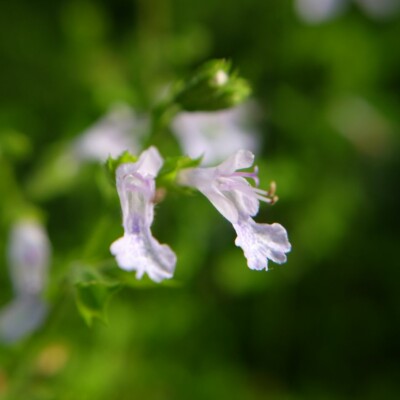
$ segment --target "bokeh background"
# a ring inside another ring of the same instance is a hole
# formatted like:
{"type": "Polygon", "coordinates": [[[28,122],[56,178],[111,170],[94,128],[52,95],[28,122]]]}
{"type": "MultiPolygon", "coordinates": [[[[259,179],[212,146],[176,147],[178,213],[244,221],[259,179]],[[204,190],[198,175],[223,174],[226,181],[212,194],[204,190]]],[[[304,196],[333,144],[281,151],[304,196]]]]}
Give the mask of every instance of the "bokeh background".
{"type": "Polygon", "coordinates": [[[13,296],[5,257],[9,229],[19,210],[13,194],[17,191],[42,214],[54,249],[47,297],[52,309],[44,326],[21,342],[0,346],[0,398],[13,400],[104,399],[265,399],[282,400],[313,399],[396,399],[400,397],[399,324],[400,311],[399,218],[400,13],[373,13],[357,1],[340,2],[341,8],[324,17],[306,10],[292,0],[245,1],[119,0],[28,1],[14,0],[0,5],[0,199],[1,305],[13,296]],[[293,249],[286,264],[265,272],[249,271],[240,249],[234,247],[234,230],[203,197],[170,195],[158,208],[153,230],[162,243],[168,243],[179,256],[175,281],[169,285],[135,284],[135,280],[115,294],[108,306],[108,326],[96,321],[90,329],[77,311],[73,287],[68,277],[72,269],[107,264],[111,270],[118,268],[109,254],[109,244],[121,235],[119,203],[114,190],[104,179],[103,167],[94,163],[81,168],[72,180],[55,172],[53,159],[63,144],[76,137],[117,102],[126,102],[139,112],[147,113],[170,84],[209,58],[229,58],[253,87],[253,98],[261,112],[256,125],[262,137],[258,162],[264,187],[272,179],[277,181],[280,200],[274,207],[263,206],[257,221],[279,222],[287,228],[293,249]]]}

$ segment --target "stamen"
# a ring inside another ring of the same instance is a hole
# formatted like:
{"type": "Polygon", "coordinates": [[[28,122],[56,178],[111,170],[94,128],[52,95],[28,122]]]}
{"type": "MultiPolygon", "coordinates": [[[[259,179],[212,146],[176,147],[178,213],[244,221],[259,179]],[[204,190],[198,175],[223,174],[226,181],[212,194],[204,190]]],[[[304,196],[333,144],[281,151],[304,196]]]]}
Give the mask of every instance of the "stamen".
{"type": "Polygon", "coordinates": [[[273,204],[273,200],[271,198],[258,195],[254,196],[259,200],[270,204],[272,205],[273,204]]]}
{"type": "Polygon", "coordinates": [[[253,191],[257,193],[266,195],[268,197],[270,196],[270,192],[265,190],[253,187],[253,191]]]}
{"type": "Polygon", "coordinates": [[[279,197],[275,195],[275,197],[274,195],[271,199],[271,203],[269,204],[274,205],[279,199],[279,197]]]}
{"type": "Polygon", "coordinates": [[[256,165],[253,172],[246,172],[236,171],[230,176],[239,176],[241,177],[253,179],[256,186],[259,186],[258,169],[258,168],[256,165]]]}
{"type": "Polygon", "coordinates": [[[278,196],[275,195],[276,189],[276,183],[272,180],[268,191],[252,186],[246,181],[239,179],[235,179],[236,177],[247,178],[251,178],[258,181],[257,173],[258,171],[256,166],[254,172],[236,172],[228,176],[222,176],[218,178],[218,189],[222,191],[230,191],[235,190],[261,201],[265,202],[272,205],[278,201],[278,196]]]}
{"type": "Polygon", "coordinates": [[[274,196],[275,195],[277,186],[275,181],[271,181],[270,184],[269,192],[270,196],[274,196]]]}
{"type": "Polygon", "coordinates": [[[219,189],[223,191],[231,191],[233,190],[238,191],[256,199],[269,203],[271,202],[269,195],[269,193],[261,189],[256,188],[252,186],[246,182],[246,183],[242,181],[238,181],[234,179],[231,179],[227,182],[223,182],[219,184],[219,189]]]}

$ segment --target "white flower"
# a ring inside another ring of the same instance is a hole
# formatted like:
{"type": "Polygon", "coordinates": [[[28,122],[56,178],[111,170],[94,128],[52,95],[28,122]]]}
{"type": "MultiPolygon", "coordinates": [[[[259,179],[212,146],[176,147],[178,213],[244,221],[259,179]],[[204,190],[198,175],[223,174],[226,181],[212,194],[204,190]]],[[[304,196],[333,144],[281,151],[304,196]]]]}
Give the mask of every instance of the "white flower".
{"type": "Polygon", "coordinates": [[[172,125],[173,131],[179,141],[184,152],[193,159],[203,155],[203,162],[205,165],[220,162],[236,151],[242,148],[246,148],[255,151],[259,146],[259,135],[251,125],[251,119],[247,117],[256,114],[256,106],[252,103],[247,103],[232,109],[215,112],[183,112],[178,114],[174,120],[172,125]]]}
{"type": "Polygon", "coordinates": [[[36,330],[41,326],[48,312],[48,307],[42,298],[42,294],[47,282],[48,270],[50,262],[50,242],[43,226],[32,220],[21,220],[12,227],[8,247],[8,261],[10,273],[15,295],[13,300],[0,310],[0,340],[7,343],[11,343],[19,340],[36,330]]]}
{"type": "Polygon", "coordinates": [[[295,0],[295,7],[298,14],[305,22],[310,23],[321,23],[334,17],[341,12],[346,4],[346,0],[295,0]]]}
{"type": "Polygon", "coordinates": [[[151,147],[142,153],[137,162],[121,164],[116,170],[117,189],[120,199],[123,217],[124,236],[112,243],[110,250],[115,257],[120,268],[130,271],[136,270],[136,276],[139,280],[145,273],[156,282],[173,277],[176,261],[176,257],[173,251],[166,245],[161,245],[152,235],[150,229],[154,215],[155,178],[164,161],[155,147],[151,147]]]}
{"type": "Polygon", "coordinates": [[[257,214],[259,207],[259,200],[271,203],[276,200],[272,189],[270,193],[250,185],[246,178],[252,178],[258,186],[257,168],[252,172],[241,172],[237,171],[253,166],[254,156],[249,150],[239,150],[219,166],[212,168],[197,168],[184,170],[180,173],[179,180],[181,184],[194,187],[204,194],[222,215],[231,222],[237,234],[235,244],[243,249],[249,268],[259,270],[268,269],[268,259],[280,264],[286,261],[286,253],[291,250],[286,231],[280,224],[275,223],[271,225],[257,223],[251,218],[257,214]]]}
{"type": "Polygon", "coordinates": [[[129,106],[124,104],[120,104],[112,107],[108,113],[96,123],[81,134],[72,144],[72,152],[77,159],[83,161],[98,161],[103,162],[110,156],[115,158],[127,150],[133,153],[137,152],[139,147],[138,140],[143,128],[143,121],[140,120],[129,106]]]}

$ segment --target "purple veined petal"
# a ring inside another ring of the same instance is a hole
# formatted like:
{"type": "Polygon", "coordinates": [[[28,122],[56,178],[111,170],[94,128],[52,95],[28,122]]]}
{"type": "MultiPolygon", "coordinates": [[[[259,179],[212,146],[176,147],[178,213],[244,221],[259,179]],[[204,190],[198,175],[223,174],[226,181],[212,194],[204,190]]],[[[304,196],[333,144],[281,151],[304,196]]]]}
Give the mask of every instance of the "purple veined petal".
{"type": "Polygon", "coordinates": [[[289,252],[291,248],[285,228],[281,225],[276,223],[272,224],[259,224],[250,218],[242,220],[238,223],[233,225],[237,235],[235,244],[243,249],[249,268],[257,270],[268,270],[268,259],[279,264],[286,262],[287,257],[285,253],[289,252]]]}
{"type": "Polygon", "coordinates": [[[221,214],[225,218],[232,223],[236,223],[239,218],[239,213],[237,208],[234,202],[233,202],[221,193],[216,190],[204,191],[200,190],[208,199],[213,205],[221,214]]]}
{"type": "MultiPolygon", "coordinates": [[[[254,216],[258,213],[259,209],[259,202],[258,198],[253,195],[255,194],[238,191],[236,192],[231,192],[230,194],[234,199],[235,204],[241,215],[254,216]]],[[[250,189],[252,187],[249,185],[250,189]]]]}
{"type": "Polygon", "coordinates": [[[191,169],[187,169],[180,172],[178,179],[178,181],[181,185],[194,187],[202,193],[226,219],[233,223],[238,221],[239,216],[237,208],[234,202],[226,197],[225,194],[218,183],[218,178],[216,175],[216,168],[195,168],[191,169]]]}
{"type": "Polygon", "coordinates": [[[163,159],[157,149],[153,145],[147,149],[148,150],[143,151],[138,160],[135,164],[136,165],[137,173],[141,174],[144,177],[155,177],[158,173],[163,164],[163,159]]]}
{"type": "Polygon", "coordinates": [[[176,256],[172,250],[166,245],[162,245],[149,233],[146,235],[141,234],[133,235],[125,235],[113,242],[110,248],[111,253],[115,256],[119,267],[127,271],[136,271],[136,276],[139,280],[145,272],[153,281],[158,282],[162,280],[172,278],[176,263],[176,256]]]}
{"type": "MultiPolygon", "coordinates": [[[[260,197],[258,193],[258,189],[251,186],[243,177],[237,176],[231,177],[221,177],[217,179],[218,184],[217,187],[224,197],[231,201],[237,211],[237,214],[252,216],[256,215],[259,209],[259,203],[260,197]]],[[[234,221],[237,222],[238,218],[234,221]]],[[[231,222],[234,222],[230,219],[231,222]]]]}
{"type": "Polygon", "coordinates": [[[178,183],[185,186],[189,186],[194,187],[203,192],[207,191],[212,190],[212,185],[216,177],[216,168],[191,168],[185,169],[180,172],[178,176],[178,183]]]}
{"type": "Polygon", "coordinates": [[[145,178],[142,174],[138,173],[137,166],[138,163],[124,163],[119,166],[116,171],[117,185],[117,189],[120,199],[123,217],[123,224],[126,234],[134,233],[145,227],[149,227],[153,220],[153,207],[152,200],[155,194],[155,185],[154,178],[149,176],[145,178]]]}
{"type": "Polygon", "coordinates": [[[128,163],[120,165],[116,171],[117,181],[117,189],[120,199],[123,217],[124,236],[112,243],[110,250],[115,257],[120,268],[129,271],[136,270],[136,276],[139,280],[145,272],[154,281],[159,282],[163,279],[172,278],[176,263],[176,257],[172,250],[166,245],[162,245],[152,236],[150,228],[153,221],[154,213],[155,177],[162,165],[163,161],[156,147],[151,147],[143,152],[136,163],[128,163]]]}
{"type": "Polygon", "coordinates": [[[239,150],[236,152],[226,160],[222,163],[216,167],[219,174],[224,175],[229,175],[233,173],[237,170],[248,168],[252,166],[254,161],[254,155],[251,151],[247,150],[239,150]]]}
{"type": "Polygon", "coordinates": [[[42,324],[48,313],[48,306],[39,296],[25,296],[16,298],[0,310],[0,341],[7,343],[13,343],[36,331],[42,324]]]}

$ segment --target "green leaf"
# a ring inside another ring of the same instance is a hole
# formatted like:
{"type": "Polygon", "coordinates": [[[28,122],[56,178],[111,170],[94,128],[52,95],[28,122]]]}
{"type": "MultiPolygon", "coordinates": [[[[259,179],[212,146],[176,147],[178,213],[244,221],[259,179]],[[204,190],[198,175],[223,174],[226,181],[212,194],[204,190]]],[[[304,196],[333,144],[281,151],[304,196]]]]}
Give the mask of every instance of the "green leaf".
{"type": "Polygon", "coordinates": [[[223,59],[209,61],[204,64],[195,72],[193,76],[179,83],[175,89],[174,101],[187,111],[215,111],[233,107],[241,103],[248,98],[251,92],[250,87],[246,80],[240,77],[237,71],[232,71],[232,67],[230,62],[223,59]]]}
{"type": "Polygon", "coordinates": [[[157,180],[157,185],[177,188],[178,186],[176,183],[177,174],[184,169],[197,167],[201,162],[202,156],[198,158],[194,159],[187,156],[178,156],[174,157],[170,157],[165,159],[163,166],[158,175],[157,180]]]}
{"type": "Polygon", "coordinates": [[[115,183],[115,176],[116,170],[119,166],[120,165],[124,163],[133,163],[137,161],[137,157],[133,155],[128,151],[124,151],[120,156],[116,158],[108,157],[105,164],[108,174],[112,181],[115,183]]]}
{"type": "Polygon", "coordinates": [[[4,154],[12,159],[19,160],[24,159],[31,154],[32,150],[32,145],[28,136],[20,132],[12,130],[8,131],[1,131],[0,136],[0,155],[4,154]]]}
{"type": "Polygon", "coordinates": [[[82,317],[89,326],[92,326],[94,320],[97,319],[107,324],[107,306],[113,294],[120,290],[121,284],[117,281],[112,280],[104,276],[98,271],[94,269],[85,267],[77,267],[75,274],[75,279],[74,283],[75,287],[75,298],[77,307],[82,317]]]}

